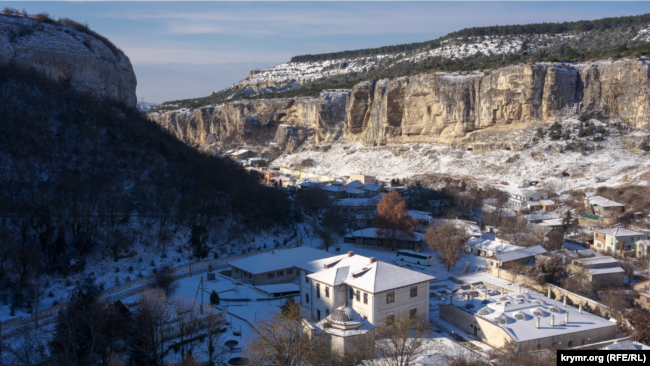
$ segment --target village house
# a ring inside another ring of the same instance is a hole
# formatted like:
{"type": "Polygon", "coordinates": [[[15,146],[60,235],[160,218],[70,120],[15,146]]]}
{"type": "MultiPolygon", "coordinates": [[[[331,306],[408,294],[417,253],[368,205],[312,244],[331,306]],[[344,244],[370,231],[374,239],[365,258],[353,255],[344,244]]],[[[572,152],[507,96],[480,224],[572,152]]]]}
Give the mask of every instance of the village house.
{"type": "Polygon", "coordinates": [[[450,298],[450,304],[440,305],[440,318],[495,348],[502,348],[509,345],[520,351],[531,351],[543,349],[567,348],[610,340],[616,338],[616,323],[587,312],[583,312],[581,303],[578,308],[567,306],[565,302],[554,300],[536,293],[520,293],[500,294],[493,298],[481,289],[469,289],[457,292],[450,298]],[[474,297],[472,293],[480,295],[474,297]]]}
{"type": "Polygon", "coordinates": [[[392,249],[399,250],[401,249],[410,250],[417,252],[422,252],[426,244],[424,242],[425,234],[415,232],[411,233],[403,232],[398,232],[396,240],[394,244],[391,239],[387,239],[380,237],[378,229],[374,228],[366,228],[364,229],[355,231],[344,236],[344,240],[348,242],[355,243],[357,247],[380,248],[392,250],[392,249]]]}
{"type": "Polygon", "coordinates": [[[599,257],[583,258],[579,258],[572,260],[572,271],[579,271],[584,269],[587,280],[598,286],[621,285],[624,283],[624,270],[619,265],[618,260],[610,256],[597,256],[599,257]]]}
{"type": "Polygon", "coordinates": [[[422,211],[414,210],[407,210],[407,214],[413,219],[416,224],[418,231],[422,231],[426,229],[431,223],[433,219],[430,213],[422,211]]]}
{"type": "Polygon", "coordinates": [[[332,184],[333,185],[323,186],[319,187],[330,197],[335,198],[342,198],[346,197],[346,190],[349,190],[345,186],[332,184]]]}
{"type": "Polygon", "coordinates": [[[272,171],[268,170],[270,171],[264,171],[264,181],[267,182],[271,182],[271,179],[279,176],[279,172],[277,171],[272,171]]]}
{"type": "Polygon", "coordinates": [[[467,220],[457,219],[430,219],[430,225],[439,226],[449,224],[453,225],[454,229],[458,231],[464,231],[464,235],[467,237],[481,237],[482,235],[480,227],[477,222],[467,220]]]}
{"type": "Polygon", "coordinates": [[[542,206],[542,211],[546,212],[553,211],[557,208],[557,206],[554,200],[540,200],[539,202],[542,206]]]}
{"type": "Polygon", "coordinates": [[[377,180],[376,177],[359,174],[351,174],[349,180],[351,182],[358,181],[364,185],[369,184],[377,184],[377,180]]]}
{"type": "Polygon", "coordinates": [[[342,307],[352,308],[361,317],[373,325],[405,313],[428,323],[429,317],[429,283],[437,278],[414,271],[349,252],[345,254],[329,258],[307,262],[300,265],[301,305],[310,311],[311,318],[318,321],[329,316],[336,309],[342,307]]]}
{"type": "Polygon", "coordinates": [[[381,199],[382,195],[369,198],[350,198],[338,199],[334,201],[334,205],[337,206],[346,217],[351,216],[355,216],[361,212],[373,212],[371,216],[374,216],[374,212],[378,204],[381,199]]]}
{"type": "Polygon", "coordinates": [[[584,201],[586,209],[590,211],[594,215],[601,217],[606,218],[616,217],[624,213],[625,209],[625,205],[605,198],[600,196],[595,195],[588,197],[586,195],[584,201]]]}
{"type": "Polygon", "coordinates": [[[491,257],[498,253],[506,253],[518,250],[524,248],[519,246],[514,245],[501,241],[492,240],[476,237],[472,237],[466,242],[465,247],[465,251],[466,253],[484,257],[491,257]]]}
{"type": "Polygon", "coordinates": [[[619,227],[620,228],[606,229],[600,229],[594,230],[594,243],[591,249],[610,254],[623,255],[624,253],[636,250],[635,246],[637,241],[648,239],[646,234],[639,232],[619,227]]]}
{"type": "Polygon", "coordinates": [[[372,197],[376,196],[380,194],[384,191],[383,186],[375,184],[368,184],[363,187],[363,189],[366,193],[366,197],[372,197]]]}
{"type": "MultiPolygon", "coordinates": [[[[322,259],[332,257],[331,253],[316,249],[299,247],[291,249],[277,250],[255,255],[228,263],[232,269],[231,272],[231,277],[236,280],[255,286],[273,285],[280,284],[288,284],[300,275],[296,267],[296,263],[322,259]]],[[[299,291],[298,285],[294,285],[295,287],[294,292],[299,291]]]]}
{"type": "Polygon", "coordinates": [[[345,194],[347,198],[365,198],[366,194],[367,193],[363,190],[359,189],[349,189],[345,191],[345,194]]]}
{"type": "Polygon", "coordinates": [[[533,246],[508,252],[504,253],[496,253],[486,259],[486,266],[500,268],[512,268],[520,265],[525,266],[534,264],[535,256],[542,254],[547,254],[547,251],[539,245],[533,246]]]}
{"type": "Polygon", "coordinates": [[[519,210],[523,208],[528,208],[532,211],[536,211],[541,209],[543,207],[539,200],[548,200],[548,195],[542,192],[526,190],[527,189],[523,189],[517,193],[512,194],[509,198],[509,204],[515,209],[519,210]]]}

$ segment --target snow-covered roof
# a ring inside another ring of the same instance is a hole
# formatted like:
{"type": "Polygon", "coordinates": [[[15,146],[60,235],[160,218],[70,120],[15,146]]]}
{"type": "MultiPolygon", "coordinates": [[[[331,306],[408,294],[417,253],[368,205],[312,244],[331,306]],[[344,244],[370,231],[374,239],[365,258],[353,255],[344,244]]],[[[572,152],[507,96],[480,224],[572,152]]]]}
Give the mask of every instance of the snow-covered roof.
{"type": "Polygon", "coordinates": [[[524,294],[513,293],[502,296],[497,299],[490,299],[486,305],[483,298],[474,298],[468,301],[461,298],[454,299],[454,305],[461,308],[502,328],[515,342],[520,342],[563,335],[572,333],[585,332],[605,328],[616,327],[616,323],[587,312],[580,313],[578,308],[571,306],[564,306],[561,301],[551,299],[536,293],[528,292],[524,294]],[[540,316],[540,327],[536,327],[537,316],[540,316]],[[554,318],[554,326],[549,325],[552,314],[554,318]],[[568,324],[564,323],[566,314],[568,313],[568,324]],[[465,307],[470,301],[474,307],[465,307]],[[488,311],[482,311],[485,307],[488,311]]]}
{"type": "Polygon", "coordinates": [[[346,193],[353,194],[365,194],[365,192],[364,190],[356,189],[350,189],[346,190],[346,193]]]}
{"type": "Polygon", "coordinates": [[[374,197],[368,198],[351,198],[339,199],[335,200],[334,205],[338,206],[351,207],[369,207],[374,206],[375,208],[381,199],[382,194],[374,197]]]}
{"type": "Polygon", "coordinates": [[[408,286],[423,282],[434,281],[436,278],[426,274],[379,261],[374,261],[372,264],[369,257],[356,256],[365,259],[365,263],[356,263],[345,269],[347,263],[339,263],[335,267],[327,269],[309,275],[307,276],[313,280],[327,284],[332,286],[341,284],[345,284],[359,290],[371,293],[377,293],[408,286]]]}
{"type": "Polygon", "coordinates": [[[319,185],[313,182],[303,182],[298,184],[299,186],[309,188],[317,187],[319,185]]]}
{"type": "Polygon", "coordinates": [[[466,244],[477,249],[504,253],[511,252],[516,250],[523,249],[523,247],[501,242],[497,242],[493,240],[485,239],[481,237],[473,237],[468,240],[466,244]]]}
{"type": "Polygon", "coordinates": [[[343,191],[347,190],[347,188],[343,186],[337,186],[332,185],[328,186],[322,186],[321,189],[328,191],[336,192],[343,191]]]}
{"type": "Polygon", "coordinates": [[[345,187],[350,188],[363,188],[364,186],[365,185],[361,182],[357,180],[355,180],[345,185],[345,187]]]}
{"type": "Polygon", "coordinates": [[[576,259],[575,261],[580,261],[584,267],[588,268],[596,266],[607,265],[618,265],[618,260],[610,256],[598,256],[600,257],[596,257],[576,259]]]}
{"type": "Polygon", "coordinates": [[[539,202],[545,206],[555,205],[555,202],[552,200],[540,200],[539,202]]]}
{"type": "Polygon", "coordinates": [[[286,283],[282,284],[276,284],[268,285],[254,286],[258,289],[269,294],[273,294],[293,292],[300,292],[300,286],[296,284],[292,283],[286,283]]]}
{"type": "Polygon", "coordinates": [[[615,266],[617,267],[609,267],[591,268],[587,269],[592,275],[607,274],[623,273],[625,272],[621,267],[615,266]]]}
{"type": "Polygon", "coordinates": [[[466,235],[471,236],[476,236],[480,237],[482,234],[480,228],[476,222],[471,221],[467,220],[455,219],[432,219],[431,222],[434,225],[443,225],[447,223],[452,223],[457,230],[464,226],[466,231],[466,235]]]}
{"type": "Polygon", "coordinates": [[[603,207],[624,207],[625,205],[616,202],[605,198],[600,196],[592,196],[587,198],[587,200],[589,204],[603,207]]]}
{"type": "Polygon", "coordinates": [[[319,259],[327,258],[333,256],[330,253],[316,249],[299,247],[297,248],[273,251],[255,255],[228,263],[230,266],[238,268],[252,274],[260,274],[293,267],[301,263],[319,259]]]}
{"type": "Polygon", "coordinates": [[[367,184],[363,189],[367,191],[378,191],[382,188],[381,187],[380,185],[372,184],[367,184]]]}
{"type": "Polygon", "coordinates": [[[422,211],[414,210],[407,210],[408,215],[412,218],[418,220],[428,220],[432,219],[432,217],[430,213],[422,211]]]}
{"type": "Polygon", "coordinates": [[[553,227],[558,226],[562,226],[563,224],[563,220],[561,219],[551,219],[547,220],[543,220],[542,222],[544,225],[553,227]]]}
{"type": "Polygon", "coordinates": [[[619,227],[620,228],[593,230],[596,232],[616,237],[627,236],[646,236],[646,234],[644,233],[639,232],[619,227]]]}
{"type": "Polygon", "coordinates": [[[506,253],[496,253],[495,256],[499,261],[503,262],[507,262],[521,259],[547,253],[545,249],[539,245],[533,246],[514,251],[506,253]]]}
{"type": "Polygon", "coordinates": [[[523,219],[529,221],[539,221],[552,219],[554,217],[538,214],[529,214],[523,216],[523,219]]]}
{"type": "Polygon", "coordinates": [[[585,192],[585,197],[592,197],[596,195],[596,193],[594,192],[585,192]]]}
{"type": "Polygon", "coordinates": [[[625,340],[623,341],[615,342],[600,349],[607,350],[650,350],[650,347],[642,343],[635,341],[625,340]]]}
{"type": "Polygon", "coordinates": [[[535,193],[539,193],[540,192],[535,192],[524,189],[523,189],[517,194],[520,196],[524,197],[528,197],[534,195],[535,193]]]}
{"type": "MultiPolygon", "coordinates": [[[[377,238],[379,234],[377,233],[379,229],[375,228],[365,228],[367,229],[358,230],[348,234],[352,237],[377,238]]],[[[426,234],[416,232],[410,233],[413,235],[410,236],[405,232],[400,231],[398,240],[410,240],[415,241],[424,240],[426,234]]]]}

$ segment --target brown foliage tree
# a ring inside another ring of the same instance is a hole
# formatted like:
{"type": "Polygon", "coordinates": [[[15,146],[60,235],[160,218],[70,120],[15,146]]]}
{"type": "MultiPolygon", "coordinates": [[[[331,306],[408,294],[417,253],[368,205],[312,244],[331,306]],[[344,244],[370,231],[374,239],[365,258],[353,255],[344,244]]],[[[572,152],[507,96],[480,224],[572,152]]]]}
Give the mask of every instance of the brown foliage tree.
{"type": "Polygon", "coordinates": [[[408,239],[413,237],[413,233],[414,224],[412,218],[408,215],[406,203],[398,192],[394,190],[383,196],[377,207],[378,212],[373,221],[373,226],[378,229],[377,232],[378,239],[380,238],[390,243],[392,250],[396,250],[397,241],[400,239],[408,239]]]}
{"type": "Polygon", "coordinates": [[[461,224],[459,228],[452,220],[446,220],[438,225],[430,226],[425,233],[425,240],[431,249],[437,252],[437,256],[446,266],[449,272],[452,265],[453,266],[459,261],[463,254],[465,242],[467,241],[465,229],[461,224]]]}

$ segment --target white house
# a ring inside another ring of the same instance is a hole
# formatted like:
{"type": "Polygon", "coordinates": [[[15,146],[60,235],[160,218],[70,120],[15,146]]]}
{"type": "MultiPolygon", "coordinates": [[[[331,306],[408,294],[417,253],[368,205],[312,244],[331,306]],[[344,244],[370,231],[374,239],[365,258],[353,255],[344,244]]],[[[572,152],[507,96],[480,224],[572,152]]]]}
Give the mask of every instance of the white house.
{"type": "Polygon", "coordinates": [[[350,252],[343,255],[313,261],[300,265],[301,305],[310,311],[312,319],[319,321],[328,316],[336,309],[342,306],[350,307],[371,324],[375,325],[384,320],[405,313],[428,322],[429,316],[429,281],[435,281],[435,277],[359,255],[350,252]]]}
{"type": "Polygon", "coordinates": [[[547,194],[542,192],[526,190],[524,189],[517,193],[513,193],[509,198],[509,203],[516,208],[522,208],[541,209],[542,207],[541,203],[538,202],[541,200],[546,200],[549,198],[547,194]]]}

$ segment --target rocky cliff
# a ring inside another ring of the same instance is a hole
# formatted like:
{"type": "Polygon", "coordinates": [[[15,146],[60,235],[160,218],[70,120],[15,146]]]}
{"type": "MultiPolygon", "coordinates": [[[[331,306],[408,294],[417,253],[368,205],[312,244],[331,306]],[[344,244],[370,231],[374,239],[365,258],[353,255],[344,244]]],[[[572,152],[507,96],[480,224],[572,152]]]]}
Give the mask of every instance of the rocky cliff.
{"type": "Polygon", "coordinates": [[[40,22],[31,17],[25,16],[0,14],[0,64],[13,63],[21,67],[32,68],[56,80],[68,80],[74,87],[83,92],[89,92],[100,97],[106,97],[123,103],[130,107],[135,107],[137,102],[136,93],[136,78],[129,60],[125,54],[113,46],[109,47],[105,41],[97,38],[88,31],[84,32],[75,27],[51,22],[40,22]]]}
{"type": "Polygon", "coordinates": [[[537,121],[552,121],[562,115],[600,115],[623,120],[638,128],[650,125],[650,74],[647,60],[635,59],[578,64],[547,63],[512,66],[490,71],[463,74],[455,73],[423,74],[411,77],[363,82],[346,91],[336,90],[324,91],[319,98],[306,98],[240,101],[218,106],[200,108],[190,112],[186,110],[174,111],[155,116],[157,121],[188,143],[193,144],[215,142],[236,134],[254,134],[263,127],[273,129],[270,139],[274,139],[276,126],[280,124],[305,126],[313,129],[312,143],[319,144],[329,143],[342,137],[348,140],[373,145],[419,142],[458,143],[472,142],[473,132],[489,129],[506,129],[525,126],[537,121]]]}

